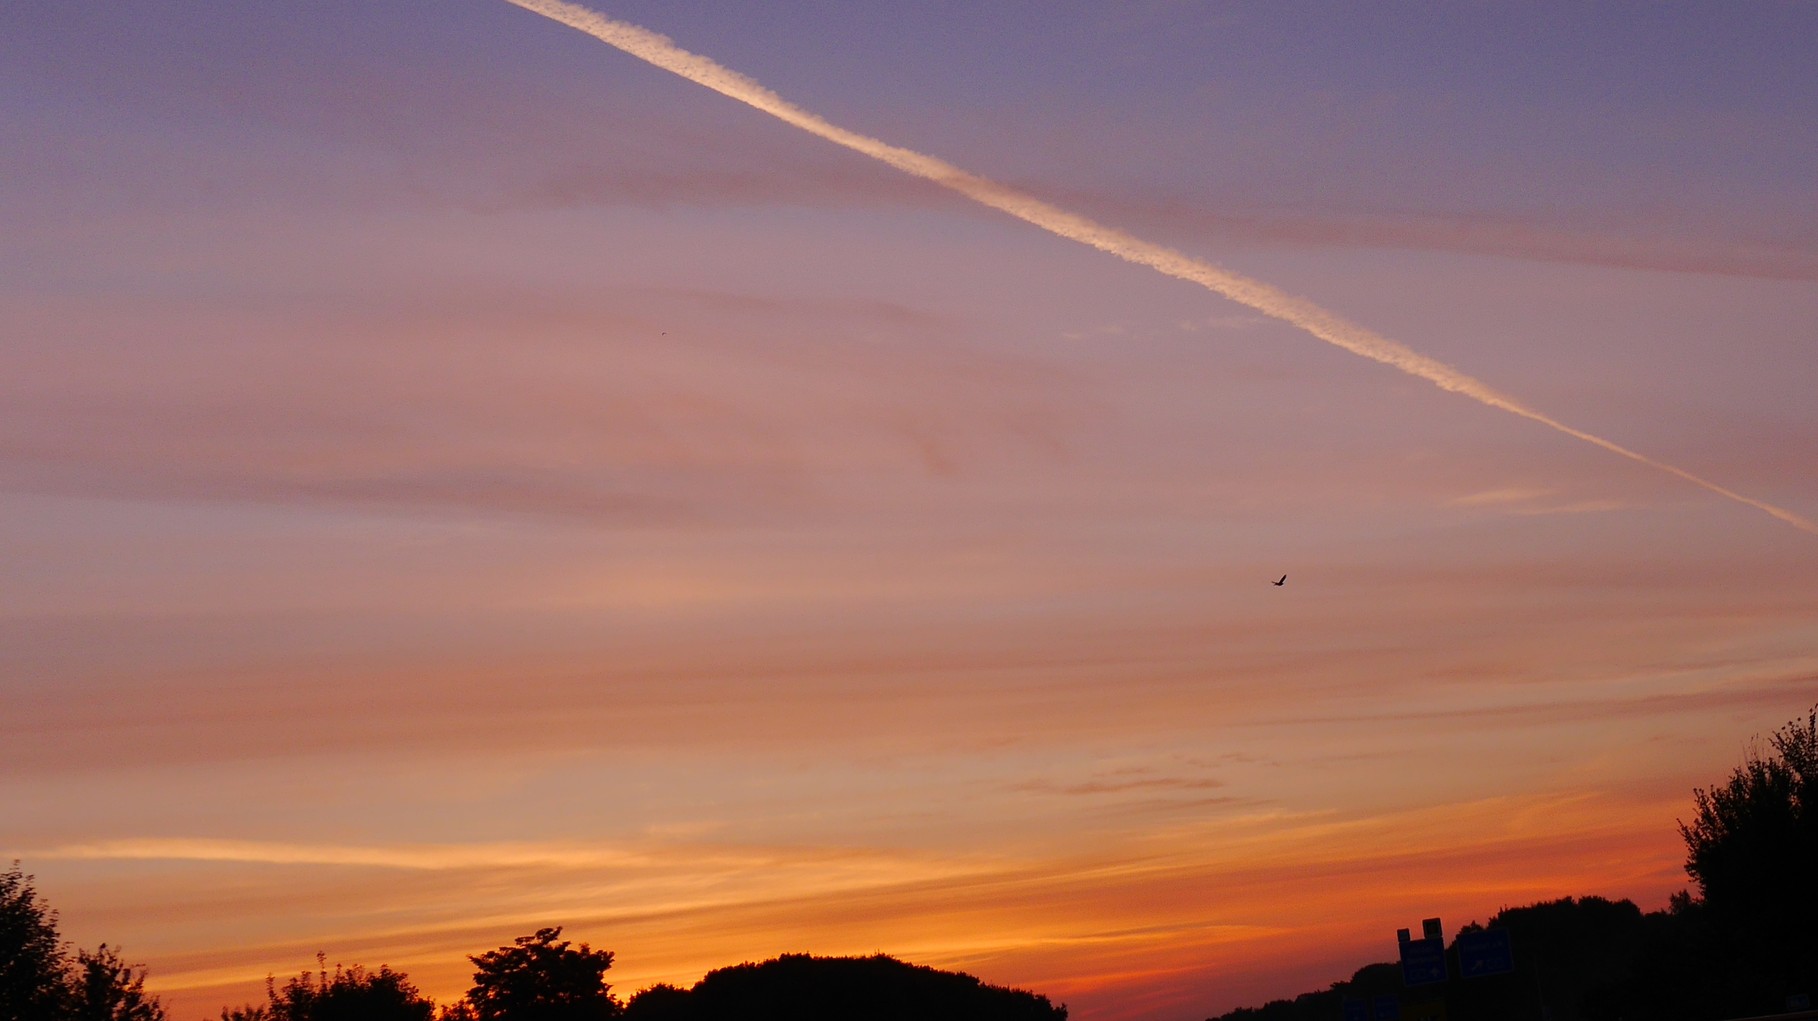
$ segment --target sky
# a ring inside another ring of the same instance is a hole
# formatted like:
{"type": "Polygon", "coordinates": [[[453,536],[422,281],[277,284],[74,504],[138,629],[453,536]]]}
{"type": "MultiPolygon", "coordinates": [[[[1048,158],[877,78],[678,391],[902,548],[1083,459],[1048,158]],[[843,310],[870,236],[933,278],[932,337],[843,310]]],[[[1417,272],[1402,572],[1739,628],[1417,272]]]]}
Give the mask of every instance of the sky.
{"type": "MultiPolygon", "coordinates": [[[[1045,993],[1085,1021],[1192,1019],[1324,986],[1394,952],[1394,931],[1438,914],[1449,929],[1537,899],[1596,894],[1658,908],[1687,883],[1676,821],[1770,732],[1818,701],[1818,538],[1751,506],[1338,348],[1256,309],[1078,244],[833,144],[503,0],[87,5],[21,0],[0,7],[0,853],[22,863],[74,942],[119,946],[182,1019],[262,996],[264,982],[327,961],[399,968],[444,1003],[465,991],[473,955],[549,924],[614,954],[618,993],[784,952],[891,955],[1045,993]]],[[[1806,55],[1813,5],[623,4],[593,7],[736,71],[822,118],[1308,301],[1584,431],[1806,520],[1818,516],[1818,83],[1806,55]]]]}

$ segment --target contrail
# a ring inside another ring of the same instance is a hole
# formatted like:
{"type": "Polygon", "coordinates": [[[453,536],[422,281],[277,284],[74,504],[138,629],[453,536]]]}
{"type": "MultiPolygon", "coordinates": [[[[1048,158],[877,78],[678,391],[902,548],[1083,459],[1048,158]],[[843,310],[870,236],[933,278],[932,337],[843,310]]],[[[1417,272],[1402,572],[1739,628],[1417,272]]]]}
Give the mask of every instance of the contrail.
{"type": "Polygon", "coordinates": [[[1387,364],[1442,388],[1539,423],[1564,434],[1667,473],[1729,499],[1757,509],[1811,534],[1818,534],[1818,523],[1778,506],[1755,499],[1552,418],[1462,372],[1279,289],[1090,220],[927,155],[841,128],[787,101],[756,82],[705,57],[684,50],[664,36],[561,0],[506,0],[585,33],[638,58],[760,110],[819,137],[885,163],[1061,236],[1200,286],[1360,356],[1387,364]]]}

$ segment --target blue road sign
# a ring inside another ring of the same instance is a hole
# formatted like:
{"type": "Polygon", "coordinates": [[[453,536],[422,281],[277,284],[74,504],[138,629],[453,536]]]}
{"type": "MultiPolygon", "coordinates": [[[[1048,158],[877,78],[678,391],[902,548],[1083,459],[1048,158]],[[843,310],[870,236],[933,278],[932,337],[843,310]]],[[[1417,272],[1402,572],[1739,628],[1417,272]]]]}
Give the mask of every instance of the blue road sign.
{"type": "Polygon", "coordinates": [[[1509,931],[1500,927],[1471,932],[1461,932],[1456,942],[1459,955],[1461,975],[1466,978],[1508,973],[1515,970],[1509,931]]]}
{"type": "Polygon", "coordinates": [[[1372,1001],[1373,1011],[1371,1021],[1400,1021],[1400,1005],[1399,998],[1393,995],[1378,995],[1372,1001]]]}
{"type": "Polygon", "coordinates": [[[1371,1021],[1368,1002],[1360,999],[1344,999],[1343,1004],[1343,1021],[1371,1021]]]}
{"type": "Polygon", "coordinates": [[[1418,939],[1399,943],[1401,956],[1400,961],[1405,985],[1414,986],[1443,983],[1447,981],[1448,975],[1443,938],[1418,939]]]}

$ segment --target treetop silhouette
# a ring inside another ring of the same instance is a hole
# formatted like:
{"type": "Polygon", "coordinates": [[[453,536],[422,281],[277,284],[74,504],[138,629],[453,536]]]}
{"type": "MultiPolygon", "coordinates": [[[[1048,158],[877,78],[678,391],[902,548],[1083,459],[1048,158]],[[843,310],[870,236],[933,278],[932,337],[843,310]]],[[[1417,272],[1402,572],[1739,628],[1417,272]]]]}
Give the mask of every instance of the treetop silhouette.
{"type": "Polygon", "coordinates": [[[0,1021],[165,1021],[165,1012],[157,997],[144,993],[144,969],[124,963],[116,950],[103,943],[94,951],[78,950],[73,954],[57,932],[58,915],[40,900],[31,877],[23,873],[17,861],[0,875],[0,1021]]]}
{"type": "Polygon", "coordinates": [[[559,940],[561,927],[541,928],[534,935],[515,938],[513,945],[468,958],[476,965],[473,985],[466,997],[479,1021],[601,1021],[619,1016],[622,1009],[602,976],[612,965],[613,953],[559,940]]]}

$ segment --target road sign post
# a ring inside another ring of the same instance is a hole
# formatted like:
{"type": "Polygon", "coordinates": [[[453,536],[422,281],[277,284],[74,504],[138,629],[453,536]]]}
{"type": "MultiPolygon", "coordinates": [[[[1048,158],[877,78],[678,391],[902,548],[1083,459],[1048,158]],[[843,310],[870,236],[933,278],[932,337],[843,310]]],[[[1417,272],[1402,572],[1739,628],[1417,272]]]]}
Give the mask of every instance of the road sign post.
{"type": "Polygon", "coordinates": [[[1515,970],[1509,929],[1494,928],[1460,933],[1456,943],[1459,955],[1461,977],[1470,978],[1509,973],[1515,970]]]}
{"type": "Polygon", "coordinates": [[[1400,962],[1405,986],[1411,987],[1445,983],[1449,977],[1443,940],[1438,938],[1417,939],[1400,942],[1400,962]]]}

